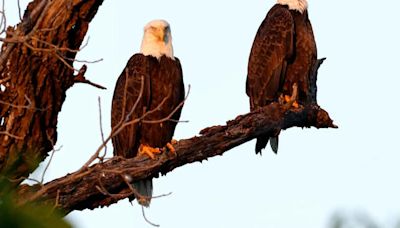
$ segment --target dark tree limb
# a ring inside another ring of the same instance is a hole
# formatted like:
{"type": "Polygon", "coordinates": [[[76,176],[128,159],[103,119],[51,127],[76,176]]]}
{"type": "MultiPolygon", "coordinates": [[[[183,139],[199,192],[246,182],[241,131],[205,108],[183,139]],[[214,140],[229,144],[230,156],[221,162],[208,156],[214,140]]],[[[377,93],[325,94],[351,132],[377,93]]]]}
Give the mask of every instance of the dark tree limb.
{"type": "Polygon", "coordinates": [[[146,156],[129,159],[115,157],[103,163],[96,164],[86,169],[52,181],[42,186],[21,186],[20,191],[20,203],[37,200],[52,205],[57,205],[67,213],[75,210],[92,209],[110,205],[133,194],[132,188],[126,183],[152,177],[157,177],[160,173],[165,174],[180,166],[198,161],[206,160],[210,157],[220,155],[229,150],[261,135],[272,134],[278,130],[296,127],[337,128],[333,123],[327,112],[322,109],[317,105],[310,105],[296,109],[288,109],[283,105],[273,103],[257,111],[239,116],[225,125],[206,128],[199,133],[202,135],[187,139],[181,140],[175,145],[176,156],[166,152],[152,160],[146,156]]]}

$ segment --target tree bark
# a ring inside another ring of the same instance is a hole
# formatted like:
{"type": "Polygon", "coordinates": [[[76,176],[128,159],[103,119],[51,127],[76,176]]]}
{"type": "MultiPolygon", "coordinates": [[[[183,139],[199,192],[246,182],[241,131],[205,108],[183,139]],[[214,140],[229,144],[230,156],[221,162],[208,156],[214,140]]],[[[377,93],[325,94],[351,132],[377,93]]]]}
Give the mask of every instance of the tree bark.
{"type": "Polygon", "coordinates": [[[0,56],[0,80],[2,88],[0,92],[0,173],[10,179],[17,179],[29,175],[48,154],[52,149],[57,140],[57,118],[66,97],[66,92],[74,83],[74,70],[71,66],[87,31],[89,23],[96,13],[103,0],[61,0],[57,1],[43,0],[34,0],[28,6],[23,17],[23,21],[14,28],[8,27],[6,38],[2,40],[3,44],[0,56]]]}
{"type": "MultiPolygon", "coordinates": [[[[92,209],[109,205],[134,194],[134,190],[129,183],[150,177],[157,177],[160,173],[165,174],[180,166],[193,162],[206,160],[210,157],[220,155],[229,150],[262,135],[267,134],[271,135],[275,132],[295,126],[299,127],[336,128],[326,111],[315,105],[311,105],[297,109],[288,109],[283,105],[273,103],[257,111],[240,116],[233,120],[228,121],[226,125],[210,127],[200,131],[201,135],[188,139],[181,140],[175,145],[176,153],[164,152],[153,160],[145,156],[128,159],[115,157],[103,163],[96,164],[86,169],[52,181],[42,186],[31,186],[23,185],[19,190],[21,203],[38,200],[50,205],[56,205],[67,213],[75,210],[92,209]]],[[[255,152],[249,151],[250,155],[255,152]]]]}

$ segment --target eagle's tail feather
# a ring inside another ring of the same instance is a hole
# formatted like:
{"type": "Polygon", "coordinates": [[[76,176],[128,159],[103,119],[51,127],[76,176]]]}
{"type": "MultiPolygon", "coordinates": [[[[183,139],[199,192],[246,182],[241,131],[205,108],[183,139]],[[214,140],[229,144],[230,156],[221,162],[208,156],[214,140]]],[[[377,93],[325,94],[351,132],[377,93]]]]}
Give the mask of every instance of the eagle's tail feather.
{"type": "Polygon", "coordinates": [[[275,137],[271,137],[270,144],[271,147],[274,153],[277,154],[278,152],[278,147],[279,137],[277,136],[275,137]]]}
{"type": "Polygon", "coordinates": [[[256,145],[255,150],[256,154],[258,154],[262,155],[262,149],[264,149],[268,143],[269,139],[269,137],[263,136],[259,137],[258,137],[256,141],[256,145]]]}
{"type": "Polygon", "coordinates": [[[256,149],[255,147],[256,154],[260,154],[261,156],[262,152],[261,154],[262,149],[264,149],[268,143],[268,141],[270,141],[270,145],[274,153],[277,154],[278,150],[278,136],[274,137],[262,136],[260,137],[258,137],[256,143],[256,149]]]}
{"type": "Polygon", "coordinates": [[[153,188],[152,181],[151,177],[150,179],[141,180],[133,183],[133,186],[135,189],[140,195],[136,195],[135,197],[140,205],[147,207],[149,207],[152,196],[153,188]]]}

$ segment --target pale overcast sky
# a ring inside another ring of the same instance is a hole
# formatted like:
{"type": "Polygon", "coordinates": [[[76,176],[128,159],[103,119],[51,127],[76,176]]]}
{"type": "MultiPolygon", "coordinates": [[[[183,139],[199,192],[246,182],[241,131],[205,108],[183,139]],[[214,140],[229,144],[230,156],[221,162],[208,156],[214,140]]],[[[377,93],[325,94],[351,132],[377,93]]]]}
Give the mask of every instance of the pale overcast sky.
{"type": "MultiPolygon", "coordinates": [[[[327,110],[340,128],[336,130],[292,129],[281,132],[279,154],[275,156],[268,147],[261,157],[254,154],[254,140],[228,152],[221,157],[212,158],[205,162],[187,165],[177,169],[167,175],[154,180],[155,195],[173,192],[170,196],[153,200],[150,208],[146,210],[147,218],[163,227],[255,227],[289,228],[293,227],[320,228],[326,227],[332,214],[337,211],[365,211],[380,223],[389,227],[393,220],[400,217],[400,183],[398,179],[400,171],[400,154],[398,136],[400,110],[398,102],[400,37],[399,14],[400,2],[396,0],[377,1],[357,0],[316,1],[310,0],[309,5],[309,14],[316,38],[319,57],[328,57],[319,72],[318,89],[318,100],[320,105],[327,110]]],[[[139,51],[144,26],[149,20],[161,18],[171,23],[175,54],[182,62],[185,84],[192,86],[191,93],[183,110],[182,118],[191,122],[178,124],[175,137],[179,139],[192,137],[205,127],[219,124],[249,111],[248,98],[245,93],[245,84],[248,56],[257,29],[275,0],[219,1],[212,0],[192,1],[170,0],[149,0],[143,1],[105,0],[89,28],[89,45],[78,55],[79,59],[92,60],[104,58],[102,62],[89,65],[86,76],[93,81],[107,87],[108,91],[101,91],[86,85],[76,85],[69,90],[59,120],[59,140],[56,146],[63,146],[61,151],[57,152],[45,179],[50,180],[76,170],[93,154],[101,142],[99,128],[97,97],[101,97],[105,132],[110,132],[110,105],[115,82],[131,55],[139,51]]],[[[73,212],[66,218],[77,228],[102,227],[151,227],[142,219],[141,208],[134,202],[133,206],[126,199],[108,208],[73,212]]],[[[9,23],[17,23],[15,1],[6,0],[9,23]]],[[[24,6],[28,0],[22,0],[24,6]]]]}

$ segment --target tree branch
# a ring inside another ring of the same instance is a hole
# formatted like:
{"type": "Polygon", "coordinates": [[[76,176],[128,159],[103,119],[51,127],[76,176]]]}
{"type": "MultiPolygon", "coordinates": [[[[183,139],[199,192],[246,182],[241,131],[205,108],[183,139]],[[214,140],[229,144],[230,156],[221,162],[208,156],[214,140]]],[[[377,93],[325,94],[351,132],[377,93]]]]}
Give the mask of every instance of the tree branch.
{"type": "Polygon", "coordinates": [[[57,205],[67,213],[76,210],[91,209],[110,205],[133,194],[132,186],[126,183],[157,176],[161,174],[165,174],[180,166],[198,161],[202,161],[214,156],[220,155],[229,150],[262,135],[267,134],[271,135],[278,130],[293,127],[337,128],[327,113],[317,105],[313,104],[296,109],[292,108],[288,111],[285,105],[273,103],[257,111],[239,116],[235,119],[227,122],[225,126],[215,126],[204,129],[199,133],[202,135],[178,141],[175,146],[176,156],[169,153],[163,153],[152,160],[145,156],[128,159],[115,157],[103,163],[99,163],[87,168],[50,182],[42,186],[37,185],[33,186],[24,185],[19,188],[20,198],[20,203],[38,200],[51,205],[57,205]]]}
{"type": "Polygon", "coordinates": [[[79,71],[77,75],[76,77],[75,75],[74,81],[77,83],[83,83],[88,84],[97,88],[102,89],[106,89],[105,87],[98,84],[92,82],[86,79],[84,75],[85,75],[87,68],[86,64],[85,66],[84,64],[79,71]]]}

